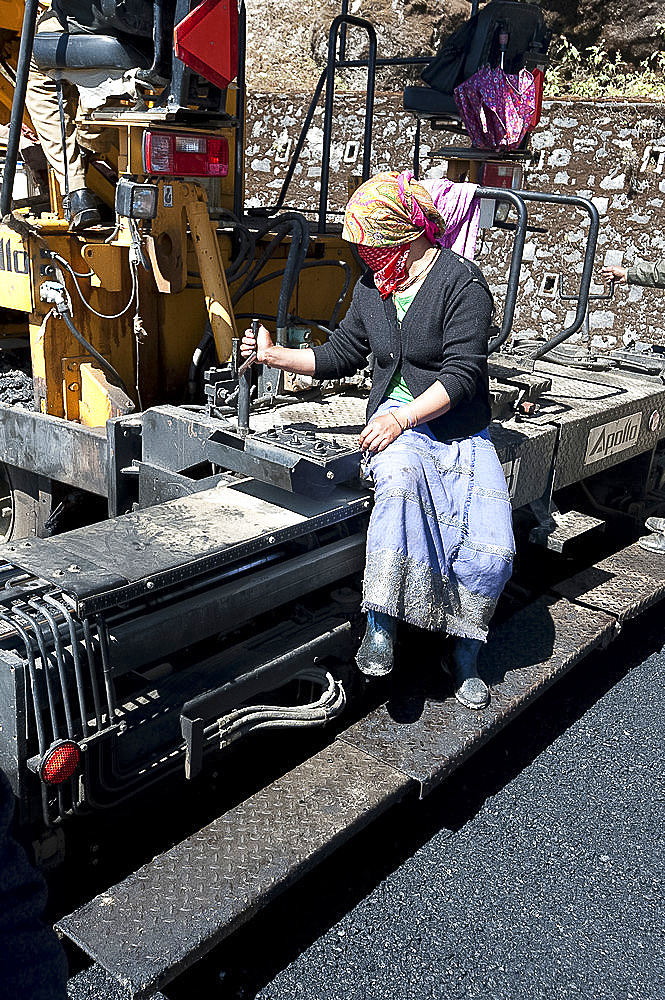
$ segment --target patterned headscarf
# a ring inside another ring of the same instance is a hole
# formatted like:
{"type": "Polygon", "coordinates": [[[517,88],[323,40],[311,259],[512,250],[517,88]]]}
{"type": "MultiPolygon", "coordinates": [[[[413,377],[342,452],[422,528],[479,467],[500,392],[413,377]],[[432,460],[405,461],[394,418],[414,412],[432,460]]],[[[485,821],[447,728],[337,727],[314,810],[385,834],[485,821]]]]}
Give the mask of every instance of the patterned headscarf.
{"type": "Polygon", "coordinates": [[[414,179],[411,171],[398,172],[381,172],[358,187],[348,203],[342,236],[346,241],[371,247],[396,247],[413,241],[424,233],[432,242],[445,231],[445,223],[434,205],[428,192],[414,179]]]}

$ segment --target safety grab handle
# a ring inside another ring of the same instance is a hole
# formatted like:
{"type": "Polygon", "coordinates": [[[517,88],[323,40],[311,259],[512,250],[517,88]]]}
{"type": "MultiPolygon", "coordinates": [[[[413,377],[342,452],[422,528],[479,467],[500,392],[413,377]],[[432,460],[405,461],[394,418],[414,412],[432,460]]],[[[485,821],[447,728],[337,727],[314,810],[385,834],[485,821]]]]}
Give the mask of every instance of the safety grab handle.
{"type": "Polygon", "coordinates": [[[508,202],[516,208],[518,218],[509,271],[508,282],[501,328],[498,334],[490,342],[488,348],[488,354],[492,354],[500,348],[507,339],[512,329],[525,241],[527,228],[527,211],[522,196],[524,192],[516,192],[510,189],[486,187],[477,187],[476,197],[508,202]]]}
{"type": "Polygon", "coordinates": [[[599,213],[594,203],[590,200],[582,197],[519,191],[519,197],[526,201],[541,202],[547,204],[570,205],[579,207],[588,213],[590,220],[577,304],[576,314],[572,324],[561,331],[544,344],[538,347],[530,356],[534,360],[539,359],[568,338],[582,327],[588,306],[591,282],[599,229],[599,213]]]}

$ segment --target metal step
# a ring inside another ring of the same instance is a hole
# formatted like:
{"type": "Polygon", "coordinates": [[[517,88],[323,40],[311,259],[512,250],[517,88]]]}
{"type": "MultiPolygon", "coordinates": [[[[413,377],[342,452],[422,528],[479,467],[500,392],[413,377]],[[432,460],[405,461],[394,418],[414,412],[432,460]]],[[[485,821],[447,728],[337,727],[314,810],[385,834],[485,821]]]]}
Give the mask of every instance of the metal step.
{"type": "Polygon", "coordinates": [[[562,553],[569,543],[604,525],[603,520],[572,510],[565,513],[555,511],[550,514],[555,527],[551,531],[540,525],[530,532],[530,541],[544,546],[551,551],[562,553]]]}
{"type": "Polygon", "coordinates": [[[413,674],[407,669],[388,702],[349,728],[340,739],[400,771],[420,784],[422,794],[429,792],[526,707],[548,687],[594,649],[612,640],[617,624],[611,615],[578,606],[563,598],[543,597],[523,609],[493,632],[482,654],[481,673],[492,688],[491,704],[482,711],[472,712],[462,707],[451,694],[451,686],[441,671],[433,689],[431,679],[414,683],[413,674]]]}
{"type": "Polygon", "coordinates": [[[118,981],[129,997],[148,997],[220,942],[227,935],[415,786],[402,774],[341,742],[332,745],[247,800],[57,923],[56,927],[86,952],[118,981]]]}
{"type": "Polygon", "coordinates": [[[637,616],[665,597],[665,556],[648,552],[635,543],[610,556],[591,567],[575,575],[553,588],[557,593],[586,607],[596,609],[616,616],[619,621],[637,616]]]}

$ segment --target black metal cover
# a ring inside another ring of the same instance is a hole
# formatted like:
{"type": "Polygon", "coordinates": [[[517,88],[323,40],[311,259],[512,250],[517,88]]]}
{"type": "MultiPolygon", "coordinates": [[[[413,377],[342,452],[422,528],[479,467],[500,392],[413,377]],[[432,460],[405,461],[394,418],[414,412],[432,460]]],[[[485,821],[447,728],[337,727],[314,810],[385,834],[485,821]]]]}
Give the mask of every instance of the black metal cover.
{"type": "Polygon", "coordinates": [[[362,513],[370,504],[363,490],[338,490],[325,501],[308,500],[255,482],[240,482],[233,486],[221,486],[46,539],[37,538],[0,546],[0,559],[26,570],[71,594],[77,601],[77,612],[81,618],[112,605],[187,579],[298,536],[362,513]]]}
{"type": "Polygon", "coordinates": [[[43,413],[21,409],[0,403],[0,454],[3,462],[88,491],[103,497],[108,493],[107,471],[108,449],[106,434],[103,428],[92,428],[43,413]]]}
{"type": "Polygon", "coordinates": [[[212,823],[57,923],[57,927],[118,979],[132,997],[147,997],[208,951],[245,920],[405,794],[413,785],[407,777],[342,742],[332,745],[212,823]]]}

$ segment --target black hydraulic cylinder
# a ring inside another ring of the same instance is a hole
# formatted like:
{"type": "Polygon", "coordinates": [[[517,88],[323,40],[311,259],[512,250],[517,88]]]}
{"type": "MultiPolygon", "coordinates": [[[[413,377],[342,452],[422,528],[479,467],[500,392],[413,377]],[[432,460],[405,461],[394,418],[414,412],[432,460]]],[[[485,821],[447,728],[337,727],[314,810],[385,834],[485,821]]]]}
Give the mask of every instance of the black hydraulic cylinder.
{"type": "Polygon", "coordinates": [[[0,218],[5,217],[11,210],[12,197],[25,103],[27,84],[38,10],[38,0],[26,0],[19,50],[15,87],[12,105],[2,187],[0,195],[0,218]]]}

